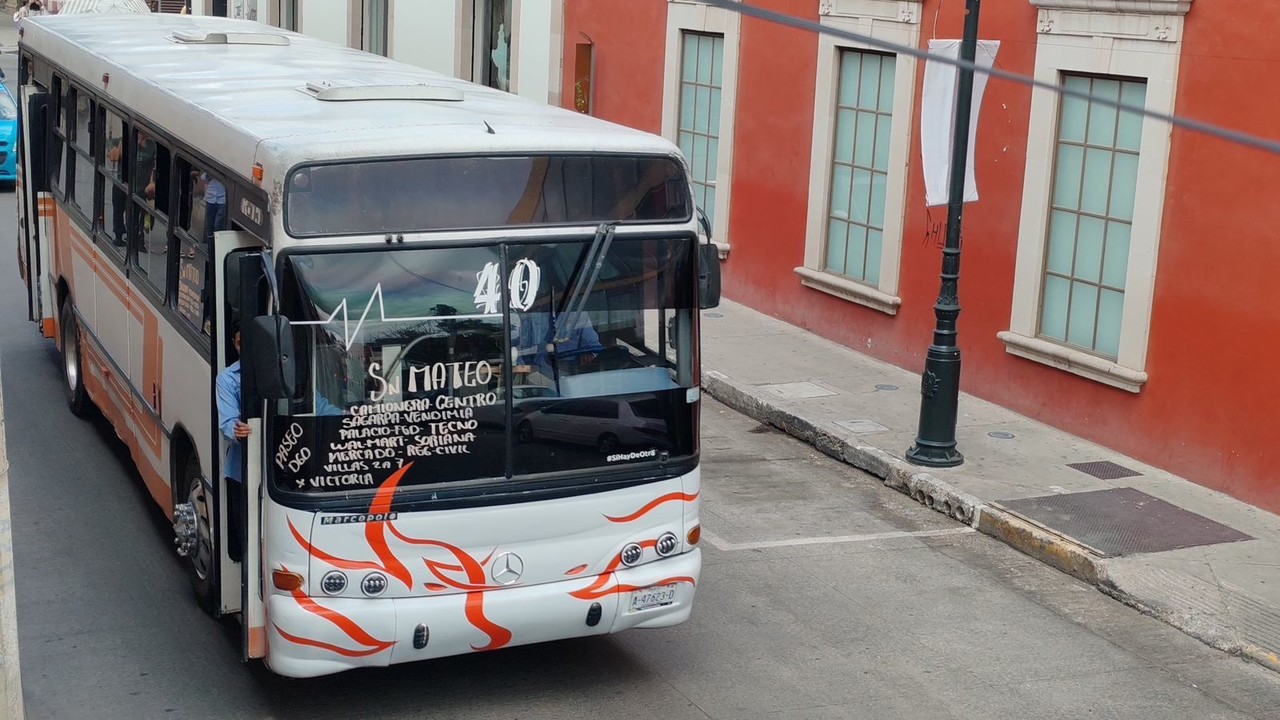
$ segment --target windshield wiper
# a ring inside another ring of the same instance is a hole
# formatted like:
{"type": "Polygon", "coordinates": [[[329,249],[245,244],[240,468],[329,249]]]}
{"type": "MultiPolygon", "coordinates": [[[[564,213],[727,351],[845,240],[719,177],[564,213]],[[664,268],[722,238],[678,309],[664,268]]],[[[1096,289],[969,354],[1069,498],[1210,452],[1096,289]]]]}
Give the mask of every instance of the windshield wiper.
{"type": "Polygon", "coordinates": [[[567,312],[566,323],[555,323],[555,336],[554,340],[557,344],[567,342],[572,331],[576,327],[597,280],[615,233],[617,222],[600,224],[587,251],[574,275],[575,283],[566,295],[558,316],[567,312]]]}

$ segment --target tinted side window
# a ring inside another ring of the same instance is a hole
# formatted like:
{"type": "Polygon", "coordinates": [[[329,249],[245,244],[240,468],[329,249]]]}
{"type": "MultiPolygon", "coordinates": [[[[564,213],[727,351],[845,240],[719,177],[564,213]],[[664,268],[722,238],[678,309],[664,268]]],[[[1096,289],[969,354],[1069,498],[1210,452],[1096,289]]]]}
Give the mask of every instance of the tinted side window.
{"type": "Polygon", "coordinates": [[[101,118],[104,152],[98,166],[99,182],[103,199],[103,214],[99,232],[106,237],[105,246],[122,255],[125,249],[127,241],[128,190],[126,186],[128,162],[126,128],[123,119],[110,110],[103,108],[101,118]]]}
{"type": "Polygon", "coordinates": [[[88,220],[91,227],[95,218],[94,206],[95,188],[93,132],[94,128],[93,116],[94,103],[89,96],[73,88],[72,93],[72,101],[69,105],[71,128],[71,181],[69,191],[71,204],[88,220]]]}
{"type": "Polygon", "coordinates": [[[171,155],[168,147],[148,134],[145,130],[135,128],[133,134],[131,174],[132,215],[130,226],[134,242],[134,265],[152,288],[163,294],[166,288],[169,265],[169,244],[168,240],[171,155]]]}
{"type": "Polygon", "coordinates": [[[66,131],[66,86],[61,77],[55,76],[53,80],[53,89],[51,103],[51,111],[55,120],[49,138],[49,151],[47,157],[51,187],[60,194],[65,193],[63,180],[64,172],[64,159],[66,155],[67,136],[66,131]]]}
{"type": "Polygon", "coordinates": [[[225,189],[222,193],[221,209],[212,201],[217,198],[210,190],[211,181],[221,186],[220,181],[187,159],[180,157],[175,165],[178,184],[178,204],[173,226],[179,252],[178,261],[177,290],[174,301],[178,314],[196,331],[208,337],[211,329],[211,295],[209,284],[212,278],[211,255],[211,243],[205,240],[206,231],[211,241],[213,228],[225,230],[226,216],[225,189]]]}

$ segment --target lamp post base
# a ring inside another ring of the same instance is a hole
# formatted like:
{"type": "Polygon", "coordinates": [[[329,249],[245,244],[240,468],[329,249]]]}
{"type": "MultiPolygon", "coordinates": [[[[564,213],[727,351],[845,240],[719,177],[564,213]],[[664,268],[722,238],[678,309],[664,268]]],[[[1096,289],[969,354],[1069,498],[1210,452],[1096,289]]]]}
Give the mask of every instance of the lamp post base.
{"type": "Polygon", "coordinates": [[[905,456],[907,460],[913,464],[928,467],[955,467],[961,465],[964,461],[963,455],[957,450],[955,442],[948,444],[940,444],[928,443],[918,440],[907,452],[905,456]]]}

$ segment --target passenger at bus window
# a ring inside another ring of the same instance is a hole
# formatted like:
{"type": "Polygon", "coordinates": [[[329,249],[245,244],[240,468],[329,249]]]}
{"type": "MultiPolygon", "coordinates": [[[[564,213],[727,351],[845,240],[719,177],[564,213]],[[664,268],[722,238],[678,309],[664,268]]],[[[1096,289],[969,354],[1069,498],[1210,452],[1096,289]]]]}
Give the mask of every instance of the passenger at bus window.
{"type": "MultiPolygon", "coordinates": [[[[113,243],[118,247],[123,247],[126,243],[126,233],[127,229],[126,220],[127,195],[125,191],[113,183],[111,188],[112,196],[112,227],[113,243]]],[[[107,160],[114,165],[116,178],[123,183],[127,181],[127,159],[122,150],[122,138],[116,137],[113,141],[106,154],[107,160]]]]}
{"type": "Polygon", "coordinates": [[[214,232],[227,229],[227,198],[226,189],[222,182],[207,173],[200,173],[198,187],[203,189],[203,195],[205,204],[204,227],[204,239],[207,251],[212,252],[212,244],[214,232]]]}
{"type": "Polygon", "coordinates": [[[132,186],[134,190],[148,199],[153,199],[155,194],[155,171],[157,150],[155,141],[139,130],[136,134],[136,144],[134,158],[134,170],[132,180],[132,186]]]}

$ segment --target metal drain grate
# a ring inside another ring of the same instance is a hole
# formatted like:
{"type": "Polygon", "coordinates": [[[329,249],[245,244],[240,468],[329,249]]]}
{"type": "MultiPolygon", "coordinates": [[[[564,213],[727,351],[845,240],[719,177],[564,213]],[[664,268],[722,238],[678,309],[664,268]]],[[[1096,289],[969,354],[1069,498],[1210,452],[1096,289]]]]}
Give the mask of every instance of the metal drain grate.
{"type": "Polygon", "coordinates": [[[1002,502],[998,505],[1037,524],[1077,541],[1103,557],[1165,551],[1198,546],[1254,539],[1246,534],[1132,488],[1118,488],[1106,490],[1036,497],[1002,502]]]}
{"type": "Polygon", "coordinates": [[[1071,463],[1067,464],[1068,467],[1078,470],[1099,479],[1109,480],[1140,476],[1141,473],[1109,461],[1092,461],[1094,462],[1071,463]]]}

